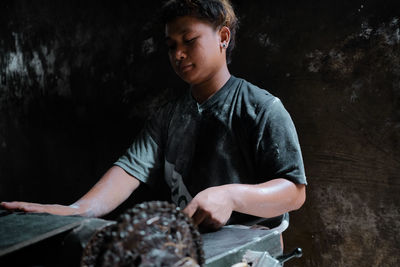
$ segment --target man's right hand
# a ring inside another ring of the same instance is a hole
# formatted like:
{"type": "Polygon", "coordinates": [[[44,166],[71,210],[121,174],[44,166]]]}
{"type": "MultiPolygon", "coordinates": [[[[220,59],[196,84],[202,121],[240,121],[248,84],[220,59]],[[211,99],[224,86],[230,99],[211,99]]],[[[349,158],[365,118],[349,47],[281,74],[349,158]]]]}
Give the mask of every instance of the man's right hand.
{"type": "Polygon", "coordinates": [[[47,213],[57,215],[82,215],[80,210],[78,206],[70,205],[72,206],[68,206],[53,204],[55,205],[47,204],[45,205],[41,204],[26,202],[22,202],[15,201],[11,202],[1,202],[0,205],[4,208],[11,211],[18,211],[38,213],[47,213]]]}
{"type": "Polygon", "coordinates": [[[99,217],[108,213],[114,209],[129,197],[132,192],[140,185],[140,181],[136,178],[128,174],[121,168],[117,166],[113,166],[102,177],[84,196],[73,204],[68,206],[53,204],[41,204],[26,202],[20,202],[16,201],[10,202],[4,202],[0,203],[1,206],[8,210],[18,210],[26,212],[47,213],[58,215],[79,215],[87,217],[99,217]]]}

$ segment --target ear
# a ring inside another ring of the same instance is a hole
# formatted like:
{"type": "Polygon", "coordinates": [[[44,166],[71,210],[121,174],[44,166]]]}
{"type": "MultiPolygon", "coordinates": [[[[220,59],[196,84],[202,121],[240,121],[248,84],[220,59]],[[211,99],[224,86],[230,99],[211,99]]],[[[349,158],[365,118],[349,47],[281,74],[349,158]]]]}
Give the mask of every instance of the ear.
{"type": "Polygon", "coordinates": [[[229,44],[231,33],[228,27],[227,26],[223,26],[219,31],[219,34],[221,47],[222,47],[224,43],[226,45],[225,49],[226,48],[230,45],[229,44]]]}

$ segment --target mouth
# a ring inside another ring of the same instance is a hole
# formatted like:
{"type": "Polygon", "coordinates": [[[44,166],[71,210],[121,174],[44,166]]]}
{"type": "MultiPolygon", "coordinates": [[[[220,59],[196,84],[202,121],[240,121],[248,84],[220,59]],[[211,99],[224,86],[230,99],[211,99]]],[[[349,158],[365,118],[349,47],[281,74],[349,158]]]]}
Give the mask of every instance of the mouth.
{"type": "Polygon", "coordinates": [[[184,73],[190,70],[194,67],[194,64],[190,63],[191,64],[187,64],[179,66],[179,71],[182,73],[184,73]]]}

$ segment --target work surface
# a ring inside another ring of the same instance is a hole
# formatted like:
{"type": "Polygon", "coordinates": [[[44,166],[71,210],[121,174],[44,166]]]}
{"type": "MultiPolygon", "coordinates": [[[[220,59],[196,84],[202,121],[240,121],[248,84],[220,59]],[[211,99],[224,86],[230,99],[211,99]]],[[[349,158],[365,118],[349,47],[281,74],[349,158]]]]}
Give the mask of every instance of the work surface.
{"type": "MultiPolygon", "coordinates": [[[[62,258],[67,257],[69,262],[76,254],[76,260],[73,262],[79,263],[79,251],[77,252],[75,247],[66,243],[72,243],[76,237],[71,238],[71,232],[79,233],[79,244],[84,245],[93,233],[104,226],[113,222],[97,219],[91,219],[73,216],[59,216],[44,214],[8,213],[10,212],[0,211],[0,265],[6,261],[10,261],[17,262],[24,266],[50,266],[56,261],[63,261],[62,258]]],[[[273,257],[281,254],[279,233],[272,230],[249,229],[244,227],[228,226],[216,232],[202,234],[203,244],[203,249],[205,254],[206,266],[228,266],[234,263],[240,262],[245,251],[249,249],[259,251],[268,251],[273,257]]]]}

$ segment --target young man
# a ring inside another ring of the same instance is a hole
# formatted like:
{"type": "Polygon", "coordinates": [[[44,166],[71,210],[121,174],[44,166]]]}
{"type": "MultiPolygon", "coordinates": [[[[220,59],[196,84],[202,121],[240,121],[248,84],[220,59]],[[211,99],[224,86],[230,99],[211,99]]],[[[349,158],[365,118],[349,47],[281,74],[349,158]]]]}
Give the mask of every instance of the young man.
{"type": "Polygon", "coordinates": [[[22,202],[1,203],[7,209],[18,209],[30,212],[45,212],[62,215],[101,216],[111,211],[124,201],[142,183],[157,184],[158,179],[165,179],[170,188],[172,201],[191,217],[196,225],[217,229],[228,223],[248,223],[257,217],[274,218],[301,207],[305,200],[305,187],[306,181],[301,153],[295,128],[289,115],[278,98],[244,80],[232,76],[228,70],[227,61],[233,48],[237,24],[237,19],[228,0],[170,0],[163,6],[163,15],[170,62],[177,75],[190,85],[190,90],[175,101],[160,108],[159,112],[150,120],[129,149],[87,194],[70,206],[37,204],[22,202]]]}

